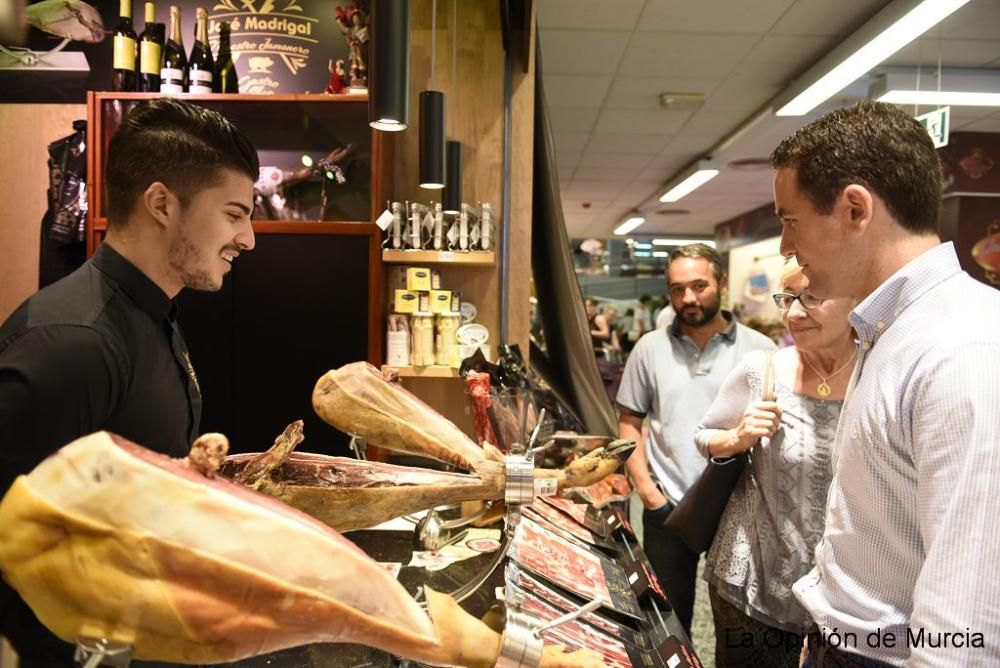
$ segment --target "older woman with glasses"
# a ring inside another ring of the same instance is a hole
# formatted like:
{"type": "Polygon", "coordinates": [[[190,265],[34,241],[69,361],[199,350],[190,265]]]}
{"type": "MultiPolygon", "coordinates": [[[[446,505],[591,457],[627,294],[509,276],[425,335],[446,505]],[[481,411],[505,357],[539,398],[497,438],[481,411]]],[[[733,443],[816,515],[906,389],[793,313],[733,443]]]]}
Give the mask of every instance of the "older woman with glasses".
{"type": "Polygon", "coordinates": [[[782,292],[774,295],[783,321],[795,344],[768,356],[753,352],[729,375],[694,438],[705,457],[726,458],[750,450],[750,460],[734,489],[706,559],[704,578],[708,583],[715,624],[718,666],[798,666],[803,637],[813,620],[792,594],[792,584],[811,569],[814,549],[823,532],[827,492],[831,478],[830,453],[843,400],[856,356],[856,349],[847,317],[855,302],[849,299],[821,300],[808,293],[808,280],[796,266],[782,277],[782,292]],[[773,366],[775,401],[761,401],[762,380],[769,359],[773,366]]]}

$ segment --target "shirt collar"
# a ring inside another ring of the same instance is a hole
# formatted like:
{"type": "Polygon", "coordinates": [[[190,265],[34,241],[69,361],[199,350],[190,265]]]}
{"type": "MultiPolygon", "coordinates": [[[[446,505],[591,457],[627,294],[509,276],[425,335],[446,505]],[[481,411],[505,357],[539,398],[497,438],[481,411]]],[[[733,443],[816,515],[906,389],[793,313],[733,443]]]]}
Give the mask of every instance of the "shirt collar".
{"type": "Polygon", "coordinates": [[[116,251],[108,243],[103,243],[97,250],[91,261],[101,272],[116,282],[121,289],[144,311],[157,321],[167,320],[174,321],[177,315],[176,303],[172,300],[148,277],[140,270],[116,251]]]}
{"type": "MultiPolygon", "coordinates": [[[[731,342],[735,341],[737,328],[737,323],[732,313],[722,309],[722,314],[727,323],[726,327],[717,334],[731,342]]],[[[669,331],[671,335],[677,338],[682,338],[684,335],[681,329],[682,319],[680,314],[676,314],[669,331]]]]}
{"type": "Polygon", "coordinates": [[[952,242],[945,242],[923,253],[905,265],[877,288],[852,311],[849,317],[863,344],[871,344],[910,306],[929,290],[962,271],[959,261],[952,242]]]}

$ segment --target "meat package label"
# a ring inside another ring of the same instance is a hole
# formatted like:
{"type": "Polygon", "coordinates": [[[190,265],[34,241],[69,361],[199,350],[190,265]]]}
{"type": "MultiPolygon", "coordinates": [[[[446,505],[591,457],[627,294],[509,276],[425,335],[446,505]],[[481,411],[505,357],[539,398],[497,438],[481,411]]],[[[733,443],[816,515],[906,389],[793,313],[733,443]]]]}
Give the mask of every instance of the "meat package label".
{"type": "Polygon", "coordinates": [[[519,564],[556,584],[589,600],[600,600],[607,608],[642,619],[642,614],[623,569],[618,564],[576,545],[539,525],[528,517],[522,517],[515,534],[512,555],[519,564]]]}
{"type": "MultiPolygon", "coordinates": [[[[618,638],[611,637],[578,620],[573,620],[543,632],[544,644],[563,644],[571,651],[579,649],[589,649],[597,652],[602,656],[604,664],[612,668],[655,668],[660,664],[655,654],[618,638]]],[[[521,612],[542,622],[549,622],[561,616],[564,612],[525,591],[512,587],[511,591],[520,603],[519,607],[521,612]]]]}
{"type": "Polygon", "coordinates": [[[670,636],[656,649],[663,664],[670,668],[702,668],[702,664],[693,650],[688,644],[682,642],[675,636],[670,636]]]}
{"type": "Polygon", "coordinates": [[[667,603],[667,598],[650,564],[643,554],[639,553],[635,557],[625,556],[622,563],[630,584],[636,597],[640,599],[647,593],[657,598],[659,603],[667,603]]]}
{"type": "MultiPolygon", "coordinates": [[[[530,593],[541,600],[558,609],[563,613],[575,611],[580,605],[513,564],[508,570],[507,578],[510,586],[530,593]]],[[[622,640],[643,649],[652,649],[653,645],[648,636],[630,627],[611,620],[596,611],[582,615],[578,618],[605,634],[622,640]]]]}
{"type": "Polygon", "coordinates": [[[614,530],[616,521],[611,513],[597,509],[590,505],[574,502],[558,496],[554,497],[546,497],[542,500],[569,516],[589,531],[603,538],[608,538],[614,530]]]}

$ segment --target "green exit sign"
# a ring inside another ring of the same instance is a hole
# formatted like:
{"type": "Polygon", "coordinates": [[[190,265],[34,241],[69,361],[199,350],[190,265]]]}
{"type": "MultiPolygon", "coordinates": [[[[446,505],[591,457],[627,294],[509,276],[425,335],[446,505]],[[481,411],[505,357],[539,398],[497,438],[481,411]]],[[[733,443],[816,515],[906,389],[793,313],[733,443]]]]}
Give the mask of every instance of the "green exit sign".
{"type": "Polygon", "coordinates": [[[935,148],[945,147],[948,143],[950,123],[950,107],[942,107],[932,111],[915,117],[925,128],[932,139],[935,148]]]}

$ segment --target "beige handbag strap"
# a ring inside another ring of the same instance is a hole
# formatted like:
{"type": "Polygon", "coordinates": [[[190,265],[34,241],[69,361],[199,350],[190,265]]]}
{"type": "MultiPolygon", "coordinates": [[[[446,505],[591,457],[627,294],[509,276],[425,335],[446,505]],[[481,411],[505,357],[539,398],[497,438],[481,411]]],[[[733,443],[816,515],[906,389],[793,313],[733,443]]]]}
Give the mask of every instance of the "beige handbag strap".
{"type": "Polygon", "coordinates": [[[774,351],[766,351],[765,356],[766,354],[762,379],[762,388],[761,399],[764,401],[775,401],[774,360],[774,351]]]}

